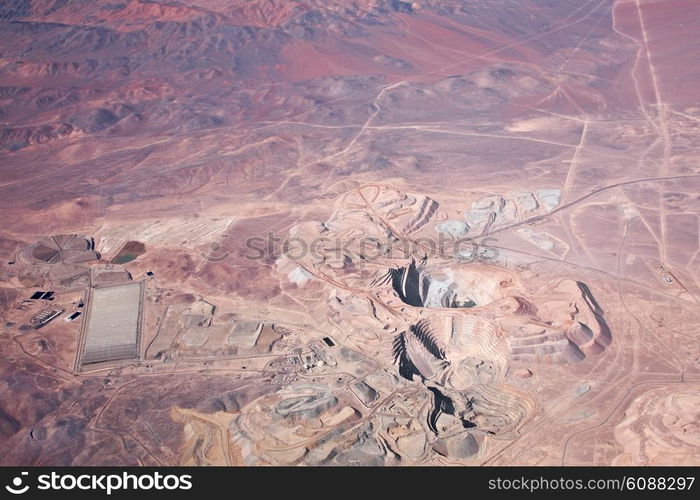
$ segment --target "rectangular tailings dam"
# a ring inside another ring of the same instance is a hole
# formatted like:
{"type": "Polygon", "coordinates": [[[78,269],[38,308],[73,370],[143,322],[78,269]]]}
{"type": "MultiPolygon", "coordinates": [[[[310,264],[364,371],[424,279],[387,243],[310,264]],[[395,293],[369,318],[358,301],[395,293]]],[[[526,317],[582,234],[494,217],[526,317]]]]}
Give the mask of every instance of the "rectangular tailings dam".
{"type": "Polygon", "coordinates": [[[86,325],[84,332],[84,343],[80,360],[81,365],[120,360],[135,359],[139,357],[139,343],[141,335],[141,329],[144,293],[144,282],[134,282],[125,284],[95,288],[91,290],[86,325]]]}

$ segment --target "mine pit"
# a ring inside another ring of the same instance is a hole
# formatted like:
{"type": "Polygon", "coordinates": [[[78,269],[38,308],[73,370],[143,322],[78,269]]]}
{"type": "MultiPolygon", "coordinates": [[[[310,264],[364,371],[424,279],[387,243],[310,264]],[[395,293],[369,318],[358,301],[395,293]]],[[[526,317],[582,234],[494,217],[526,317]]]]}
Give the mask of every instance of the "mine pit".
{"type": "Polygon", "coordinates": [[[418,266],[413,260],[408,267],[397,268],[390,271],[393,289],[404,303],[415,307],[434,308],[471,308],[488,304],[505,297],[503,283],[508,284],[508,280],[502,280],[497,276],[491,276],[490,273],[477,271],[474,267],[463,266],[446,267],[425,263],[418,266]]]}

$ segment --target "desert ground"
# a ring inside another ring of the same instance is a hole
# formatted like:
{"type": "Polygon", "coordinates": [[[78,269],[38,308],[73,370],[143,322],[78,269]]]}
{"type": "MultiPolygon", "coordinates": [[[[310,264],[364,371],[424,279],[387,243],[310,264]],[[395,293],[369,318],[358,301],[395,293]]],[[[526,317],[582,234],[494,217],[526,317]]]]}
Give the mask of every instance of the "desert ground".
{"type": "Polygon", "coordinates": [[[700,465],[700,50],[700,4],[695,0],[425,0],[198,0],[164,1],[13,0],[0,5],[0,465],[700,465]]]}

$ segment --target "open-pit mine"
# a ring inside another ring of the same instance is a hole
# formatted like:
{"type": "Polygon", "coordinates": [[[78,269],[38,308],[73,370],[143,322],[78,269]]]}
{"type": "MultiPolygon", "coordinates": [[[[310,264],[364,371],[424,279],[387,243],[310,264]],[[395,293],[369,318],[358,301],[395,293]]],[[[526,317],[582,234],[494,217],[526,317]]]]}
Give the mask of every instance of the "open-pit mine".
{"type": "Polygon", "coordinates": [[[700,465],[700,61],[697,48],[700,6],[696,0],[421,1],[383,0],[125,0],[120,2],[18,0],[0,3],[0,438],[0,465],[700,465]]]}

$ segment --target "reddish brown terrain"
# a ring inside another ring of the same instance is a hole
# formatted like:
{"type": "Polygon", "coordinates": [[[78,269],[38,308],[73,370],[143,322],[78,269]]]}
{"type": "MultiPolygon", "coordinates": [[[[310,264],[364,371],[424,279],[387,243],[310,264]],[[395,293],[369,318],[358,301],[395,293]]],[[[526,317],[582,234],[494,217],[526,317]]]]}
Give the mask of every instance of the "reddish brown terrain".
{"type": "Polygon", "coordinates": [[[700,464],[700,116],[699,2],[692,0],[536,0],[508,1],[298,0],[9,0],[0,8],[0,465],[561,465],[700,464]]]}

